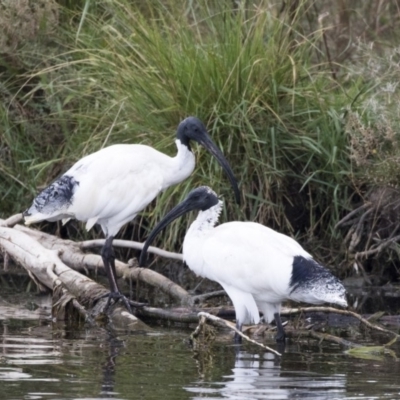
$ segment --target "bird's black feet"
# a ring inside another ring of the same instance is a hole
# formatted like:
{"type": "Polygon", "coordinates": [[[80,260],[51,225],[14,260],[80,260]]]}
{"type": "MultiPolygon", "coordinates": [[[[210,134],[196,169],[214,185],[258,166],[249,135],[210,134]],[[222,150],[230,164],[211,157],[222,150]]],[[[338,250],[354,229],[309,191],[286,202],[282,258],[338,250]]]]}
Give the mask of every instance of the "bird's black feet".
{"type": "MultiPolygon", "coordinates": [[[[122,301],[122,302],[128,311],[132,314],[133,314],[130,300],[120,292],[109,292],[99,297],[98,299],[107,298],[108,298],[104,311],[106,313],[111,305],[115,305],[118,301],[122,301]]],[[[131,303],[136,303],[135,301],[131,303]]],[[[138,304],[143,304],[141,303],[137,303],[138,304]]]]}
{"type": "Polygon", "coordinates": [[[276,342],[285,342],[286,336],[286,335],[283,331],[281,332],[278,331],[277,335],[275,337],[276,342]]]}
{"type": "MultiPolygon", "coordinates": [[[[242,344],[242,336],[237,332],[235,332],[234,339],[234,343],[238,345],[242,344]]],[[[242,330],[242,324],[237,321],[236,324],[236,329],[241,332],[242,330]]]]}
{"type": "Polygon", "coordinates": [[[275,338],[277,342],[284,342],[286,337],[286,336],[281,319],[279,313],[275,313],[274,316],[275,321],[277,328],[277,334],[275,338]]]}
{"type": "Polygon", "coordinates": [[[234,338],[234,342],[237,346],[238,345],[242,344],[242,336],[241,336],[236,332],[235,331],[234,338]]]}

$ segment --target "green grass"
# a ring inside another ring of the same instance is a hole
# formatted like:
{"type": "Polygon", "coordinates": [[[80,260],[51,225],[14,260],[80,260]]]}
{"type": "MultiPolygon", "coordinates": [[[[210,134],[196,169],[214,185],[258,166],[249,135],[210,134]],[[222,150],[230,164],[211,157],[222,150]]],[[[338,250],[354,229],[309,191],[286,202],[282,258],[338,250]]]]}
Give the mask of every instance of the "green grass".
{"type": "MultiPolygon", "coordinates": [[[[65,12],[62,25],[57,35],[58,46],[24,77],[35,81],[35,90],[42,89],[48,110],[40,121],[47,128],[36,126],[37,137],[32,142],[27,127],[34,123],[14,125],[5,108],[0,108],[0,116],[5,130],[2,146],[10,149],[12,156],[8,162],[1,161],[3,215],[18,211],[27,206],[37,187],[47,184],[83,155],[114,143],[145,143],[171,155],[175,153],[174,136],[179,121],[189,115],[196,115],[206,123],[212,137],[228,159],[238,179],[244,200],[240,210],[235,204],[230,186],[219,166],[206,152],[196,147],[197,165],[192,177],[159,196],[155,206],[145,209],[146,223],[151,227],[195,186],[206,183],[225,198],[226,210],[222,219],[254,220],[272,226],[282,232],[301,237],[304,243],[316,237],[334,245],[342,234],[333,228],[345,211],[351,208],[355,176],[362,181],[362,169],[357,170],[351,157],[350,135],[346,127],[348,115],[362,108],[366,97],[368,84],[361,79],[347,79],[344,73],[335,81],[327,64],[315,61],[324,57],[319,48],[321,31],[306,33],[301,27],[305,10],[300,7],[294,22],[284,15],[279,17],[269,1],[260,1],[257,7],[232,9],[232,1],[211,2],[203,0],[186,3],[186,10],[174,0],[144,2],[104,1],[84,2],[82,10],[65,12]]],[[[188,221],[180,221],[164,235],[163,247],[177,250],[188,221]]]]}

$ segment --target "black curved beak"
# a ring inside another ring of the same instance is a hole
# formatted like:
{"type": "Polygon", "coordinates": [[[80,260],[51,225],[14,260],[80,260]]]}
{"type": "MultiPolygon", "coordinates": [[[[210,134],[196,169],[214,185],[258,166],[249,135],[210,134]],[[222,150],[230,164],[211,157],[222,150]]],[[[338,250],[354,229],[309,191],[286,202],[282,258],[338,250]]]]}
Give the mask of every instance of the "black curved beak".
{"type": "Polygon", "coordinates": [[[188,212],[189,212],[198,208],[193,204],[187,199],[186,199],[171,210],[165,216],[155,227],[151,232],[144,245],[139,259],[139,266],[143,267],[146,264],[148,247],[150,246],[157,235],[160,232],[168,225],[174,221],[174,220],[188,212]]]}
{"type": "Polygon", "coordinates": [[[214,143],[211,138],[208,134],[204,134],[201,138],[196,139],[199,143],[207,149],[217,160],[226,173],[234,191],[236,201],[240,206],[241,200],[240,192],[238,186],[237,181],[229,164],[221,152],[218,148],[214,143]]]}

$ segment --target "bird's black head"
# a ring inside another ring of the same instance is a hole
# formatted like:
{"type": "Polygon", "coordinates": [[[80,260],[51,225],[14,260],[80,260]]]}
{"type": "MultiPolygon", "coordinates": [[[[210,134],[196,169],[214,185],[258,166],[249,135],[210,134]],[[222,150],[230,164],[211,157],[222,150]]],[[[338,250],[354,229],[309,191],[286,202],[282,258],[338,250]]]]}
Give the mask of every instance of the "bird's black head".
{"type": "Polygon", "coordinates": [[[159,232],[176,219],[184,214],[193,210],[198,210],[205,211],[218,204],[219,200],[215,192],[210,188],[206,186],[202,186],[193,190],[187,195],[186,199],[176,206],[169,212],[165,216],[154,228],[147,239],[143,247],[140,257],[139,263],[142,267],[146,262],[147,250],[159,232]]]}
{"type": "Polygon", "coordinates": [[[214,191],[209,187],[205,186],[201,186],[193,190],[188,194],[186,198],[181,204],[185,204],[185,211],[187,212],[193,210],[199,210],[204,211],[216,205],[219,201],[218,197],[214,191]]]}
{"type": "Polygon", "coordinates": [[[197,117],[190,116],[183,120],[179,125],[177,131],[177,138],[186,146],[190,149],[190,140],[193,140],[201,144],[202,139],[206,136],[208,136],[207,130],[203,123],[197,117]]]}
{"type": "Polygon", "coordinates": [[[207,149],[217,160],[226,173],[231,183],[235,194],[236,202],[240,205],[240,194],[236,179],[228,162],[208,134],[205,126],[198,118],[191,116],[183,120],[179,125],[177,131],[177,139],[190,150],[190,140],[194,140],[207,149]]]}

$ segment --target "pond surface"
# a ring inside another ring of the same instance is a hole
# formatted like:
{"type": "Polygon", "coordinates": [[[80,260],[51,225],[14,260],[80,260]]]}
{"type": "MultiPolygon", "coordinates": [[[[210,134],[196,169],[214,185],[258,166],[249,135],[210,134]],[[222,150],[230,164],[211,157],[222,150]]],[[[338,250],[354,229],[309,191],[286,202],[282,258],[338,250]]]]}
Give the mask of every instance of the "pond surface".
{"type": "MultiPolygon", "coordinates": [[[[341,346],[314,341],[289,342],[281,359],[250,344],[246,344],[237,349],[230,340],[216,341],[209,350],[195,353],[188,344],[189,331],[155,327],[151,334],[114,334],[104,329],[71,329],[62,324],[52,323],[50,317],[50,298],[30,294],[8,295],[2,289],[0,300],[0,399],[203,399],[347,399],[400,399],[400,364],[394,357],[378,357],[374,360],[352,358],[341,346]]],[[[391,348],[400,356],[400,348],[398,344],[391,348]]],[[[266,343],[274,348],[274,343],[266,343]]]]}

